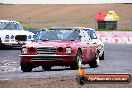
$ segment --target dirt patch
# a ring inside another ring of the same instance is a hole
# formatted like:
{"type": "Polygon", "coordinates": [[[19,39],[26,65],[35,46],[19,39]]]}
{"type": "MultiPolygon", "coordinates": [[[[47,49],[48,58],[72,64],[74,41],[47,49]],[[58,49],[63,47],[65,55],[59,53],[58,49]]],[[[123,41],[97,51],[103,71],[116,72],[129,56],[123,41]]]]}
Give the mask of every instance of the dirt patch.
{"type": "Polygon", "coordinates": [[[5,17],[16,18],[20,17],[21,18],[33,18],[31,19],[38,18],[36,19],[41,18],[39,19],[46,18],[67,18],[65,17],[72,18],[87,18],[89,17],[94,18],[94,17],[99,10],[103,10],[107,12],[107,11],[112,10],[113,10],[118,13],[121,19],[128,19],[132,17],[131,15],[132,13],[131,8],[132,10],[132,4],[92,4],[76,5],[67,5],[69,4],[62,5],[64,4],[60,5],[51,5],[53,4],[49,5],[43,4],[41,5],[37,4],[33,5],[34,4],[30,5],[0,5],[0,13],[1,13],[0,17],[5,17]]]}
{"type": "Polygon", "coordinates": [[[42,4],[22,5],[16,4],[18,5],[0,5],[0,18],[6,20],[16,20],[22,22],[24,26],[28,26],[42,28],[52,26],[88,26],[93,28],[97,28],[96,22],[94,18],[97,13],[99,10],[103,10],[107,12],[110,10],[114,10],[120,17],[120,19],[118,23],[118,28],[129,29],[131,29],[132,11],[131,12],[132,6],[132,4],[87,4],[81,5],[83,4],[77,5],[60,4],[62,5],[53,4],[55,5],[51,4],[42,4]]]}
{"type": "Polygon", "coordinates": [[[86,84],[82,86],[78,85],[75,79],[75,76],[71,76],[73,77],[67,77],[51,78],[35,78],[25,79],[21,79],[5,80],[0,80],[0,88],[97,88],[95,87],[102,88],[131,88],[132,86],[132,82],[128,84],[86,84]]]}

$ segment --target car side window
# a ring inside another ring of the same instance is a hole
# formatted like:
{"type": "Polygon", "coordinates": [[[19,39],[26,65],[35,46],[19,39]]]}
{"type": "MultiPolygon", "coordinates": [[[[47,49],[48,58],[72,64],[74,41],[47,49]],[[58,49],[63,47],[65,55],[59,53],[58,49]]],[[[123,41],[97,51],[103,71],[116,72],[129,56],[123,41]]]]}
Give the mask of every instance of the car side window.
{"type": "Polygon", "coordinates": [[[0,22],[0,28],[1,30],[5,29],[10,30],[22,30],[23,28],[21,24],[20,23],[12,22],[0,22]]]}
{"type": "Polygon", "coordinates": [[[92,40],[90,36],[88,35],[87,31],[83,30],[82,35],[81,41],[86,42],[90,42],[92,40]]]}
{"type": "Polygon", "coordinates": [[[1,30],[5,29],[6,25],[4,22],[0,22],[0,30],[1,30]]]}

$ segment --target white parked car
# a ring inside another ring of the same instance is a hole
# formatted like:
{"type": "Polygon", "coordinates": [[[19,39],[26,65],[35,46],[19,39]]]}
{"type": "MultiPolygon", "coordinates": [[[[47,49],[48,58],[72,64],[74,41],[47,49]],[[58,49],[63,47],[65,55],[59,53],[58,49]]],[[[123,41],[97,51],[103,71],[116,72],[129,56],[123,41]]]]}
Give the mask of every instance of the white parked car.
{"type": "Polygon", "coordinates": [[[29,41],[33,40],[33,37],[35,34],[31,32],[23,30],[23,27],[19,22],[15,21],[4,20],[0,20],[0,45],[1,47],[6,46],[18,47],[29,41]]]}
{"type": "Polygon", "coordinates": [[[99,55],[99,59],[102,60],[104,60],[104,44],[100,41],[102,40],[98,39],[95,31],[93,28],[85,28],[90,35],[92,39],[92,40],[96,42],[98,46],[98,50],[100,51],[99,55]]]}

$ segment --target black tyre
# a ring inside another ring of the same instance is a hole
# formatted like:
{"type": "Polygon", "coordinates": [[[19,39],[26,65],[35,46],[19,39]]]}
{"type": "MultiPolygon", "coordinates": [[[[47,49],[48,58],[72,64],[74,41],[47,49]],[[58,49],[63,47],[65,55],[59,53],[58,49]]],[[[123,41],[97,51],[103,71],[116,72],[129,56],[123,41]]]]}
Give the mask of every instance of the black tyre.
{"type": "Polygon", "coordinates": [[[51,70],[51,66],[42,66],[42,69],[47,71],[51,70]]]}
{"type": "Polygon", "coordinates": [[[0,37],[0,49],[2,49],[2,45],[3,45],[0,37]]]}
{"type": "Polygon", "coordinates": [[[101,57],[99,57],[99,60],[104,60],[104,51],[101,57]]]}
{"type": "Polygon", "coordinates": [[[95,56],[94,60],[89,63],[90,68],[95,68],[99,66],[99,56],[98,52],[95,56]]]}
{"type": "Polygon", "coordinates": [[[79,85],[84,85],[86,82],[86,78],[83,76],[76,76],[76,80],[79,85]]]}
{"type": "Polygon", "coordinates": [[[2,44],[1,37],[0,39],[0,44],[2,44]]]}
{"type": "Polygon", "coordinates": [[[4,50],[5,48],[6,50],[6,46],[4,44],[0,43],[0,49],[4,50]]]}
{"type": "Polygon", "coordinates": [[[77,70],[79,67],[79,62],[82,62],[82,55],[80,51],[77,51],[76,58],[73,62],[73,64],[69,67],[73,70],[77,70]]]}
{"type": "Polygon", "coordinates": [[[32,70],[32,66],[30,64],[26,63],[21,63],[21,70],[24,72],[31,72],[32,70]]]}

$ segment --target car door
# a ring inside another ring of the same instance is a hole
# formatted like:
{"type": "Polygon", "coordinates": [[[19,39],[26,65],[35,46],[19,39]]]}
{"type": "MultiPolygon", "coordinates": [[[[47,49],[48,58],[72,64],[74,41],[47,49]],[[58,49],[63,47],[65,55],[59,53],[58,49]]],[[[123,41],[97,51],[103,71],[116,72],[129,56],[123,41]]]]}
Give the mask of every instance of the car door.
{"type": "Polygon", "coordinates": [[[97,43],[91,38],[94,36],[89,35],[91,34],[86,32],[87,40],[89,44],[90,48],[90,57],[91,55],[90,60],[92,60],[94,58],[97,46],[97,43]]]}
{"type": "Polygon", "coordinates": [[[91,52],[91,59],[94,59],[97,47],[97,43],[91,40],[90,42],[91,52]]]}
{"type": "Polygon", "coordinates": [[[81,42],[82,40],[82,48],[83,52],[82,55],[83,53],[83,58],[84,62],[87,62],[91,60],[92,58],[91,59],[93,48],[92,44],[90,42],[89,36],[88,36],[86,31],[84,29],[82,32],[81,42]]]}

